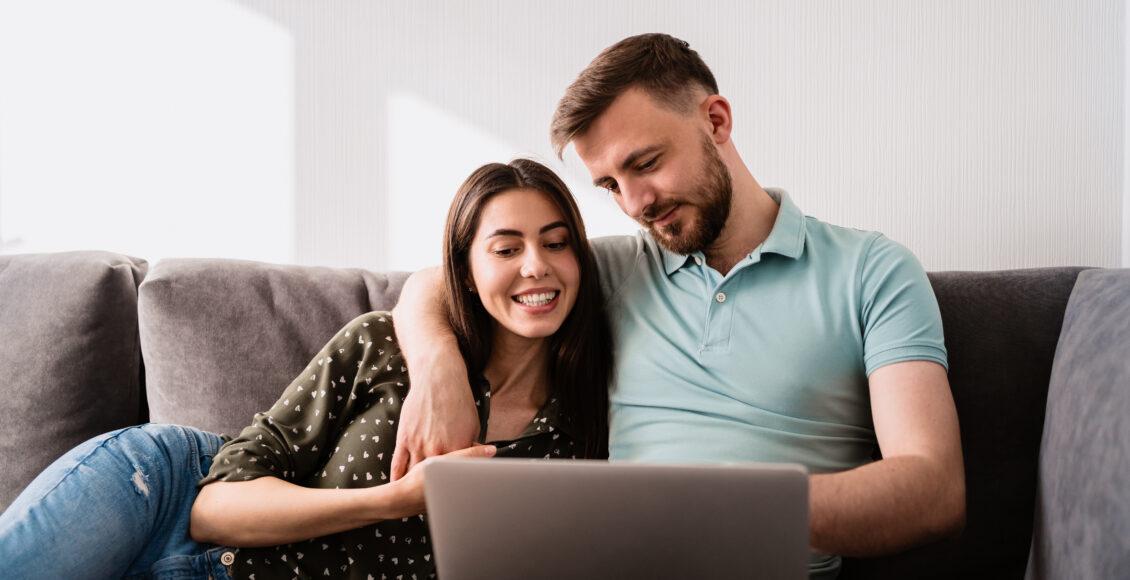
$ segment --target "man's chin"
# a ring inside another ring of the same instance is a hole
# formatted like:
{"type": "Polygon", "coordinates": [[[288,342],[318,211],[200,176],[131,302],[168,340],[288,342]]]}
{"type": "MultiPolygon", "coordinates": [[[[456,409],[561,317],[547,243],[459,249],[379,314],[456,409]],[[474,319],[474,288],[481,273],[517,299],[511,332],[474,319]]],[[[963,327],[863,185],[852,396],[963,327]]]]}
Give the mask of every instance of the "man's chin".
{"type": "Polygon", "coordinates": [[[700,250],[700,248],[684,235],[679,235],[671,234],[655,228],[649,228],[649,229],[657,243],[665,249],[674,253],[684,255],[688,255],[700,250]]]}

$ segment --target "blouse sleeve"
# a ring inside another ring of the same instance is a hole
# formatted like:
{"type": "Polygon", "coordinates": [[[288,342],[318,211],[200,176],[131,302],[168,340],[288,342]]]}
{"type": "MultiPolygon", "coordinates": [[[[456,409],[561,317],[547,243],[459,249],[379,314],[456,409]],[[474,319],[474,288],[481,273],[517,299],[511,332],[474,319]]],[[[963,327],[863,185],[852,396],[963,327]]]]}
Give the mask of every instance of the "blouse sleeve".
{"type": "Polygon", "coordinates": [[[270,475],[292,482],[301,482],[323,466],[335,442],[354,414],[369,404],[371,385],[380,384],[388,376],[400,374],[399,361],[393,369],[392,360],[399,352],[391,317],[388,312],[370,312],[355,319],[342,328],[291,383],[271,408],[254,416],[253,422],[219,450],[206,477],[199,482],[199,487],[215,481],[244,481],[270,475]]]}

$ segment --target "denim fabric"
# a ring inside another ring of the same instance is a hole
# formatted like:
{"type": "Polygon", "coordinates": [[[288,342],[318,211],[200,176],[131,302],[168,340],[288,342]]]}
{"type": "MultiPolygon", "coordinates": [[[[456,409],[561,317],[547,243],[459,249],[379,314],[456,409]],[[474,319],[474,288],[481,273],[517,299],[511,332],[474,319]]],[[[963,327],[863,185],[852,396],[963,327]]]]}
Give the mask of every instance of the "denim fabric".
{"type": "Polygon", "coordinates": [[[222,443],[220,436],[183,426],[148,424],[114,431],[90,439],[63,455],[33,480],[0,517],[0,576],[7,578],[191,578],[225,580],[230,576],[219,560],[228,548],[194,542],[189,535],[189,517],[199,482],[222,443]]]}

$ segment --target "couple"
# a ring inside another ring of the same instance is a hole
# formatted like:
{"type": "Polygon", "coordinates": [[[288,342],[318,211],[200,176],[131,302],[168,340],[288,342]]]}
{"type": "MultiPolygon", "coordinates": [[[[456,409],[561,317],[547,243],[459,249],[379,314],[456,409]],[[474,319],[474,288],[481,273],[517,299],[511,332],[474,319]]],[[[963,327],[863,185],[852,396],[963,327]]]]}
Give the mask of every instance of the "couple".
{"type": "Polygon", "coordinates": [[[531,161],[487,165],[467,179],[448,213],[443,272],[423,271],[410,279],[395,315],[365,314],[340,331],[272,406],[233,440],[183,427],[146,425],[100,436],[71,451],[39,476],[0,519],[0,553],[10,574],[102,577],[177,571],[206,577],[349,576],[426,577],[433,572],[423,513],[420,460],[446,452],[465,456],[602,457],[664,461],[789,461],[810,468],[812,576],[835,576],[840,554],[869,555],[895,551],[957,530],[964,517],[964,480],[956,417],[945,371],[946,358],[937,306],[925,274],[910,252],[877,234],[839,228],[803,216],[784,192],[760,188],[730,140],[733,117],[708,68],[686,42],[654,33],[626,39],[603,51],[567,90],[553,118],[552,139],[559,153],[570,141],[598,184],[648,230],[636,236],[598,240],[591,251],[571,196],[553,173],[531,161]],[[54,547],[83,556],[80,568],[67,570],[54,547]],[[148,470],[146,494],[130,479],[139,467],[148,470]],[[67,531],[80,514],[86,533],[67,531]]]}

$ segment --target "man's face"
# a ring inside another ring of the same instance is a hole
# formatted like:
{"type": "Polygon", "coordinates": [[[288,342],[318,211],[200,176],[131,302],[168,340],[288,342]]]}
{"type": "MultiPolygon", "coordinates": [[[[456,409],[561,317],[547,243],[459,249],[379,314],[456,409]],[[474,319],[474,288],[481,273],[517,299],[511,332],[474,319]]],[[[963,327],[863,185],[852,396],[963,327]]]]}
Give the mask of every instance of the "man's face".
{"type": "Polygon", "coordinates": [[[705,122],[694,114],[683,114],[661,106],[640,89],[629,89],[622,94],[593,123],[585,133],[574,141],[577,152],[589,170],[597,186],[608,189],[624,212],[649,230],[659,243],[669,250],[683,255],[706,250],[720,234],[729,215],[732,193],[731,177],[706,129],[705,122]]]}

